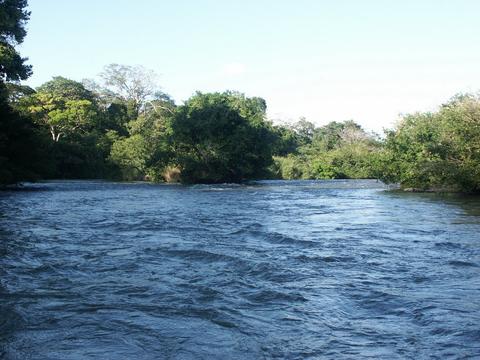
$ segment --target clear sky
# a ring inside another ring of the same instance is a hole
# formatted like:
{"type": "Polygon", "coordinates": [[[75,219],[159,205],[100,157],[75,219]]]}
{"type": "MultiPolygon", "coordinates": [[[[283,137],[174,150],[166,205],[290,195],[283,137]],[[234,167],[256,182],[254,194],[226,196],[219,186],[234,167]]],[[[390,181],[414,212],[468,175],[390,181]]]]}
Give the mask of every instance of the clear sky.
{"type": "Polygon", "coordinates": [[[58,74],[75,80],[95,78],[105,65],[111,63],[142,65],[159,73],[162,88],[179,103],[197,91],[222,91],[228,89],[266,98],[270,119],[295,120],[302,116],[319,125],[332,121],[352,119],[371,130],[379,131],[384,127],[391,127],[402,113],[431,110],[458,92],[480,90],[480,0],[191,0],[81,0],[28,0],[32,12],[26,40],[20,48],[22,55],[29,57],[35,74],[26,82],[35,87],[58,74]]]}

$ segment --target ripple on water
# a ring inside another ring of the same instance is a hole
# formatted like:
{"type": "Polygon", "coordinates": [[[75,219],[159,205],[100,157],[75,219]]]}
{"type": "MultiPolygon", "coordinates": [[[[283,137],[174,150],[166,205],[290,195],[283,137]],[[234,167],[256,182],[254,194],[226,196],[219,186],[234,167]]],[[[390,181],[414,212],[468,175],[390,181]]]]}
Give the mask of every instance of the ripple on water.
{"type": "Polygon", "coordinates": [[[167,186],[138,183],[128,184],[90,181],[39,183],[31,186],[35,191],[0,192],[0,359],[82,359],[111,357],[117,359],[200,359],[319,358],[334,359],[475,358],[480,357],[480,292],[479,201],[417,194],[388,193],[378,181],[334,181],[254,182],[244,185],[167,186]]]}

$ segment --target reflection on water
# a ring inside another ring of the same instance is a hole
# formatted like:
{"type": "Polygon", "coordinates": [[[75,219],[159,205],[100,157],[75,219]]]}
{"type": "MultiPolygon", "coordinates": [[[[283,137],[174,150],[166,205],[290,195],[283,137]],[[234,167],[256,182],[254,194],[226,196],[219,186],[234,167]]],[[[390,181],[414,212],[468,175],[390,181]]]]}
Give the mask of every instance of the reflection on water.
{"type": "Polygon", "coordinates": [[[36,191],[0,192],[0,358],[13,359],[163,359],[354,358],[445,358],[480,357],[480,202],[479,198],[387,192],[381,183],[373,181],[268,181],[241,185],[190,186],[88,182],[54,182],[31,185],[36,191]]]}

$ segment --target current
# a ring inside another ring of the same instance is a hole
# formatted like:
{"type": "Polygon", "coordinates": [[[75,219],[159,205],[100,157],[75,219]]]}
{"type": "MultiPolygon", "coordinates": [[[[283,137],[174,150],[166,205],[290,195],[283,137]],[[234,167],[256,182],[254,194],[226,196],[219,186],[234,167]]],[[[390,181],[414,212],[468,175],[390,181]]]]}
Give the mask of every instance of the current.
{"type": "Polygon", "coordinates": [[[26,185],[22,190],[0,191],[0,359],[372,359],[461,359],[480,358],[480,198],[455,195],[421,194],[392,191],[376,180],[336,180],[332,181],[262,181],[239,185],[199,185],[191,186],[93,181],[54,181],[26,185]]]}

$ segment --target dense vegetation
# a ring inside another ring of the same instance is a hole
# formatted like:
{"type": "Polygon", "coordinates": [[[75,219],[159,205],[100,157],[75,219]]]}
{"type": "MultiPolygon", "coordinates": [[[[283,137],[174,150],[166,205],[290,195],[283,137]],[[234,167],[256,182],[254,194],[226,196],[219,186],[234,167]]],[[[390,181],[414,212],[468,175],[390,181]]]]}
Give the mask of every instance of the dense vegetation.
{"type": "Polygon", "coordinates": [[[108,65],[100,75],[100,83],[90,80],[79,82],[61,77],[56,77],[35,89],[20,85],[31,73],[31,68],[15,49],[26,36],[25,25],[30,15],[26,10],[26,0],[2,0],[0,4],[0,185],[50,178],[110,178],[127,180],[178,181],[186,183],[240,182],[251,179],[273,178],[292,179],[379,178],[386,182],[400,183],[404,188],[480,192],[480,97],[472,95],[457,96],[434,113],[419,113],[405,116],[394,130],[387,131],[384,137],[368,133],[353,121],[335,122],[319,127],[304,119],[289,125],[275,125],[267,119],[265,100],[234,92],[195,94],[181,105],[176,105],[170,97],[159,89],[154,73],[140,66],[108,65]]]}
{"type": "Polygon", "coordinates": [[[324,179],[347,178],[376,178],[378,167],[376,161],[378,154],[382,148],[382,144],[375,134],[369,134],[353,121],[340,122],[332,122],[324,126],[316,128],[313,124],[303,119],[290,128],[296,138],[297,147],[285,156],[275,157],[276,172],[278,177],[286,179],[324,179]]]}
{"type": "Polygon", "coordinates": [[[453,98],[434,113],[419,113],[405,116],[396,129],[387,133],[385,148],[382,152],[380,161],[381,169],[378,177],[387,182],[399,182],[405,188],[471,192],[480,192],[480,97],[472,95],[460,95],[453,98]]]}
{"type": "Polygon", "coordinates": [[[22,43],[26,34],[24,26],[30,15],[25,9],[27,0],[0,1],[0,184],[15,183],[24,180],[35,180],[41,174],[43,149],[42,139],[39,135],[39,129],[35,126],[30,118],[22,116],[11,107],[9,103],[15,101],[15,91],[19,86],[6,87],[8,82],[16,82],[26,79],[31,73],[31,67],[25,64],[26,59],[22,58],[15,48],[18,44],[22,43]]]}

